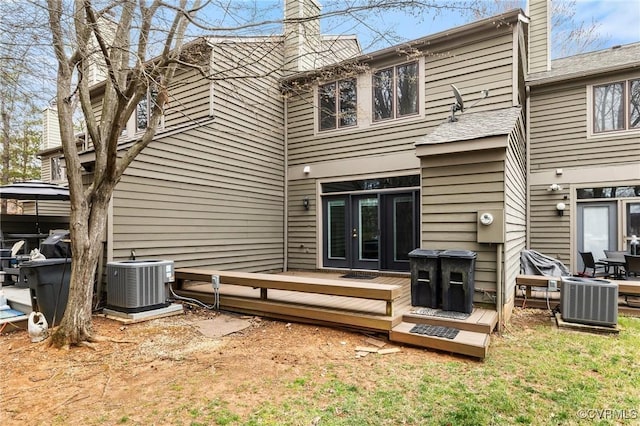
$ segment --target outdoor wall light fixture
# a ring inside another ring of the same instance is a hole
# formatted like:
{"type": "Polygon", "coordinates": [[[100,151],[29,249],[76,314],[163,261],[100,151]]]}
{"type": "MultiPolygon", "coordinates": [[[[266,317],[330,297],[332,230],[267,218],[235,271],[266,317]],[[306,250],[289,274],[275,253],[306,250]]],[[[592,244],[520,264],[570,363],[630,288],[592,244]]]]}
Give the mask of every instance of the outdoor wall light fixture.
{"type": "Polygon", "coordinates": [[[303,200],[303,206],[305,210],[309,210],[309,198],[307,197],[306,196],[303,200]]]}
{"type": "Polygon", "coordinates": [[[555,183],[552,183],[547,189],[547,191],[559,191],[563,189],[559,184],[555,183]]]}
{"type": "Polygon", "coordinates": [[[306,176],[307,175],[310,173],[311,169],[309,165],[305,165],[303,168],[303,172],[306,176]]]}
{"type": "Polygon", "coordinates": [[[565,203],[561,202],[560,202],[556,204],[556,208],[558,216],[562,216],[564,215],[564,211],[566,208],[566,207],[565,203]]]}

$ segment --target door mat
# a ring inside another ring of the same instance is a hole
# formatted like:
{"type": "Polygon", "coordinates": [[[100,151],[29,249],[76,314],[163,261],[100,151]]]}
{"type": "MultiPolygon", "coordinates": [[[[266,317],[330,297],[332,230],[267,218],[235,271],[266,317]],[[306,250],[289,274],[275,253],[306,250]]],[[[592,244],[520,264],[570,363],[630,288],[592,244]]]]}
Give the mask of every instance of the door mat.
{"type": "Polygon", "coordinates": [[[410,333],[432,336],[450,339],[454,339],[456,337],[460,330],[452,327],[437,326],[425,324],[416,324],[410,331],[410,333]]]}
{"type": "Polygon", "coordinates": [[[377,277],[374,275],[368,274],[360,272],[351,272],[341,276],[341,278],[362,279],[374,279],[377,277]]]}
{"type": "Polygon", "coordinates": [[[463,312],[451,311],[445,311],[440,309],[426,308],[418,308],[411,312],[414,314],[419,315],[439,317],[461,320],[465,320],[471,315],[463,312]]]}

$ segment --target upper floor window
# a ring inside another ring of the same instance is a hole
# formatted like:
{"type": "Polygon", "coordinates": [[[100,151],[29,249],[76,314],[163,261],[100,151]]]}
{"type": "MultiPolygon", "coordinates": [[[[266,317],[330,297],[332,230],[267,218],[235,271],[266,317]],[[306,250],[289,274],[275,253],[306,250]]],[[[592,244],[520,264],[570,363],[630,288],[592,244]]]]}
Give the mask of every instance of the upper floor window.
{"type": "Polygon", "coordinates": [[[593,86],[593,132],[598,133],[636,129],[640,129],[640,79],[636,79],[593,86]]]}
{"type": "Polygon", "coordinates": [[[418,61],[404,64],[379,70],[373,73],[373,120],[378,121],[418,114],[419,110],[418,87],[419,80],[418,61]]]}
{"type": "Polygon", "coordinates": [[[152,84],[149,88],[146,95],[141,100],[138,104],[136,108],[136,117],[135,121],[136,125],[136,131],[143,130],[147,128],[149,121],[158,96],[158,89],[156,84],[152,84]]]}
{"type": "Polygon", "coordinates": [[[50,160],[50,172],[51,182],[59,182],[65,180],[66,176],[66,172],[62,161],[60,157],[52,157],[50,160]]]}
{"type": "Polygon", "coordinates": [[[356,78],[351,78],[330,83],[319,86],[318,92],[319,100],[319,126],[321,131],[352,126],[357,125],[357,97],[356,78]]]}

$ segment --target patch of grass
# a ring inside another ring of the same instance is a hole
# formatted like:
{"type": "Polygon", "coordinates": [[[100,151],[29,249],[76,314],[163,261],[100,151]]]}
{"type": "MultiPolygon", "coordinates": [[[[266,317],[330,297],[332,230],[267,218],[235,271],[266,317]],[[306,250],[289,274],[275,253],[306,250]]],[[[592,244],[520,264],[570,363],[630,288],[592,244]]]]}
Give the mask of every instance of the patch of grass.
{"type": "MultiPolygon", "coordinates": [[[[279,403],[270,402],[262,404],[243,420],[238,419],[232,424],[245,425],[291,425],[316,423],[320,425],[393,425],[400,424],[471,425],[624,424],[637,424],[639,417],[632,419],[611,418],[619,411],[631,418],[640,406],[640,394],[636,391],[640,379],[640,346],[640,319],[620,317],[620,325],[623,330],[619,336],[560,331],[550,323],[542,321],[538,325],[512,327],[500,337],[494,336],[489,356],[484,362],[460,359],[425,357],[425,363],[404,363],[391,357],[370,357],[366,385],[361,382],[360,372],[347,365],[332,364],[322,367],[322,371],[307,371],[284,388],[285,398],[279,403]],[[582,418],[580,410],[588,410],[594,418],[582,418]],[[325,380],[317,381],[312,378],[322,374],[325,380]]],[[[536,315],[546,315],[543,310],[536,315]]]]}

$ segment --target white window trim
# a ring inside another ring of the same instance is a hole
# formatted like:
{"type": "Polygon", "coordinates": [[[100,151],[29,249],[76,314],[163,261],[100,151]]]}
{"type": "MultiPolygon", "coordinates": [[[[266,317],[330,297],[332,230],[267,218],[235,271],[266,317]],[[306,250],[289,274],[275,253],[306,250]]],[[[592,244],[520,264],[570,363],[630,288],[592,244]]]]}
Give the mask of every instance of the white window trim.
{"type": "Polygon", "coordinates": [[[400,62],[387,64],[370,70],[356,76],[357,104],[357,124],[353,126],[343,127],[334,129],[320,130],[320,126],[318,109],[320,104],[319,91],[319,86],[336,81],[344,80],[349,77],[338,79],[322,81],[315,85],[313,95],[314,135],[319,137],[338,133],[342,134],[346,134],[375,127],[390,127],[398,125],[398,123],[405,123],[423,120],[425,116],[425,101],[426,97],[425,80],[425,56],[420,57],[400,62]],[[418,113],[401,117],[377,121],[373,121],[373,74],[378,70],[418,61],[419,90],[418,88],[418,113]]]}
{"type": "Polygon", "coordinates": [[[623,138],[638,135],[640,135],[640,128],[619,130],[600,132],[594,132],[594,87],[620,82],[624,82],[625,100],[625,121],[628,126],[629,118],[629,80],[640,80],[640,76],[635,77],[630,77],[594,83],[586,86],[586,96],[587,108],[586,127],[587,139],[623,138]]]}

